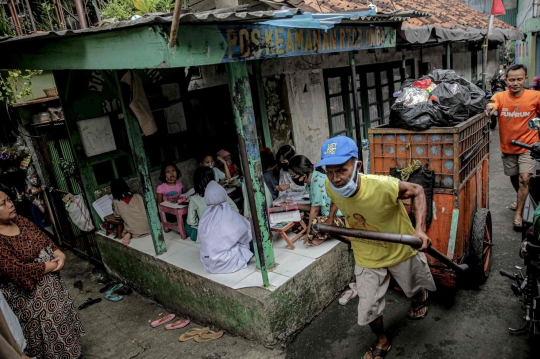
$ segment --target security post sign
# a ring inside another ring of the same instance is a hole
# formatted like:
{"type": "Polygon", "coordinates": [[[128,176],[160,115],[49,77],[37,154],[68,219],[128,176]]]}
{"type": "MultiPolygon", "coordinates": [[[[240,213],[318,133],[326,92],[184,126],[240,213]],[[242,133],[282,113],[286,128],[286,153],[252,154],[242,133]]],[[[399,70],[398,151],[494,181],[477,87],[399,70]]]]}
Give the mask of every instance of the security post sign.
{"type": "Polygon", "coordinates": [[[295,56],[369,49],[395,47],[396,43],[396,29],[388,27],[353,26],[339,26],[326,31],[319,29],[296,29],[272,26],[260,25],[230,26],[226,25],[219,25],[219,30],[226,40],[226,52],[222,62],[295,56]]]}

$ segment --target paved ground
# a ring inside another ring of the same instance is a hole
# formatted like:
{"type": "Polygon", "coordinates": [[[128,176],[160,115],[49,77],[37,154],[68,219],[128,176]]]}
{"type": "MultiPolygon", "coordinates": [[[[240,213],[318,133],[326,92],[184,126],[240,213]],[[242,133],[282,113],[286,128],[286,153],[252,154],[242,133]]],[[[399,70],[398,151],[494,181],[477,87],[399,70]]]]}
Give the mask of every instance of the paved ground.
{"type": "MultiPolygon", "coordinates": [[[[527,338],[510,336],[507,331],[508,326],[519,326],[523,324],[521,306],[509,289],[509,280],[498,276],[498,270],[503,268],[512,270],[513,266],[521,263],[517,253],[521,236],[512,231],[512,212],[506,207],[516,198],[507,178],[503,175],[498,147],[498,135],[494,133],[491,149],[490,201],[495,242],[492,275],[479,290],[440,291],[433,296],[429,314],[425,320],[412,322],[405,318],[409,303],[404,296],[391,291],[388,295],[384,322],[394,346],[387,358],[438,358],[442,359],[465,358],[540,358],[540,351],[532,347],[527,338]]],[[[368,328],[356,325],[356,299],[342,307],[335,301],[284,349],[268,349],[255,343],[229,336],[213,342],[198,344],[193,342],[179,343],[177,339],[182,331],[166,331],[162,328],[151,329],[149,322],[163,310],[155,303],[135,293],[118,303],[104,301],[80,312],[87,334],[83,339],[85,358],[92,359],[119,358],[149,358],[153,359],[180,358],[223,358],[258,359],[285,358],[289,359],[346,358],[359,358],[375,339],[368,328]]],[[[78,306],[88,297],[99,297],[98,289],[102,287],[91,279],[93,265],[70,254],[63,276],[78,306]],[[84,285],[82,290],[72,287],[75,280],[82,280],[84,285]]]]}

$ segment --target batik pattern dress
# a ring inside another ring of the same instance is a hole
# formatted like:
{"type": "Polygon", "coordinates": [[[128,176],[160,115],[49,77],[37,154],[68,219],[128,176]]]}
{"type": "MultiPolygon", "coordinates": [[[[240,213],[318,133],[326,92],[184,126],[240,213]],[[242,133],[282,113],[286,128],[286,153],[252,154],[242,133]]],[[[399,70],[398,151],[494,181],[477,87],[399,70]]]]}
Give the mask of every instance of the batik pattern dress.
{"type": "Polygon", "coordinates": [[[54,251],[58,249],[54,243],[30,221],[18,215],[14,221],[20,229],[20,236],[10,236],[0,235],[0,288],[10,306],[18,318],[27,341],[26,355],[40,359],[78,359],[81,355],[81,346],[80,339],[85,333],[71,297],[59,273],[52,273],[42,274],[45,270],[45,263],[54,259],[54,251]]]}

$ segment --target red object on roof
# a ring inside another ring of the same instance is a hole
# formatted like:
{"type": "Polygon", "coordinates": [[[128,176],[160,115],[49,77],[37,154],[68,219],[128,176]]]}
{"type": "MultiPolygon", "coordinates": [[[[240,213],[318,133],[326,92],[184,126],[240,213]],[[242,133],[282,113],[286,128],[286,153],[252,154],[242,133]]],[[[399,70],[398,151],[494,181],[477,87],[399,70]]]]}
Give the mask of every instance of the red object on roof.
{"type": "Polygon", "coordinates": [[[506,12],[503,5],[502,0],[493,0],[491,12],[491,15],[505,15],[506,13],[506,12]]]}

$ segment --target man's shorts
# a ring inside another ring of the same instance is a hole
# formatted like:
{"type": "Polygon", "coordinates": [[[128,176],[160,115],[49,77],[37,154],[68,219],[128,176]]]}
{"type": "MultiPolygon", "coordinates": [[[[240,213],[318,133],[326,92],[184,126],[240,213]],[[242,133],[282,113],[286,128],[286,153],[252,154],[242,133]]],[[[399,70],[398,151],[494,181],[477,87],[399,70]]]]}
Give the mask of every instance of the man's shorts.
{"type": "Polygon", "coordinates": [[[356,284],[359,298],[358,311],[358,325],[367,325],[382,315],[385,305],[385,294],[389,286],[391,274],[404,292],[407,297],[411,298],[422,289],[426,289],[430,291],[435,291],[436,287],[428,265],[425,253],[419,252],[416,256],[411,258],[392,267],[371,269],[355,265],[356,284]]]}
{"type": "Polygon", "coordinates": [[[504,174],[507,176],[513,176],[518,175],[522,173],[526,173],[535,174],[536,162],[531,156],[530,152],[528,151],[519,155],[513,154],[506,154],[502,153],[502,159],[504,170],[504,174]]]}

